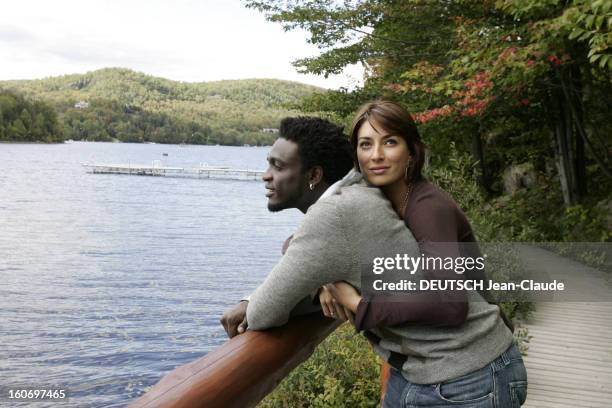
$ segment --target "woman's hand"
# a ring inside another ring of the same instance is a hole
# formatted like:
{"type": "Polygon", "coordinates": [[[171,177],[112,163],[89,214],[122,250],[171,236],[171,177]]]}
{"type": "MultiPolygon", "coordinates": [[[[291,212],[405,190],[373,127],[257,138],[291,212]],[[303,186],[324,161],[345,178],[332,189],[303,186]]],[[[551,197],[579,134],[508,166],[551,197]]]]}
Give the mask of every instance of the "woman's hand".
{"type": "Polygon", "coordinates": [[[362,298],[354,287],[347,283],[343,281],[339,281],[332,284],[328,284],[323,287],[326,289],[336,302],[340,304],[341,306],[354,314],[357,310],[358,305],[362,298]]]}
{"type": "Polygon", "coordinates": [[[353,321],[352,314],[336,301],[332,295],[330,288],[334,289],[332,284],[328,284],[320,288],[319,293],[319,300],[322,308],[323,314],[327,317],[335,318],[344,321],[349,320],[353,321]]]}

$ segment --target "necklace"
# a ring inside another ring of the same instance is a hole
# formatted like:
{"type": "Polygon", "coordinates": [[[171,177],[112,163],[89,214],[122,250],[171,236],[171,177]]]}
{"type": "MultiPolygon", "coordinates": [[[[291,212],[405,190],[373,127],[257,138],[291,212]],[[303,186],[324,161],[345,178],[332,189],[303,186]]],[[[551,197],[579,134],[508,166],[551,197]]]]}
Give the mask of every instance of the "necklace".
{"type": "Polygon", "coordinates": [[[400,215],[403,220],[404,218],[404,216],[409,199],[412,189],[413,184],[411,182],[408,186],[408,188],[402,205],[400,209],[400,215]]]}

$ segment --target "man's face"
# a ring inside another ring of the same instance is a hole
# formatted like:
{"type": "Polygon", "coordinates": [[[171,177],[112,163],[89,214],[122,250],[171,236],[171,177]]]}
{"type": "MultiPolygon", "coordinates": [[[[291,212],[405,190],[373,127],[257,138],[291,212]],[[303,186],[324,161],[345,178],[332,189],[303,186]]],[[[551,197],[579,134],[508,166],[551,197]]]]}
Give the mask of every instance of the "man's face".
{"type": "Polygon", "coordinates": [[[298,152],[298,144],[283,138],[278,138],[273,145],[269,153],[267,158],[269,165],[262,177],[267,190],[266,195],[268,199],[268,209],[273,212],[280,211],[285,209],[297,207],[306,187],[306,178],[301,171],[301,161],[298,152]]]}

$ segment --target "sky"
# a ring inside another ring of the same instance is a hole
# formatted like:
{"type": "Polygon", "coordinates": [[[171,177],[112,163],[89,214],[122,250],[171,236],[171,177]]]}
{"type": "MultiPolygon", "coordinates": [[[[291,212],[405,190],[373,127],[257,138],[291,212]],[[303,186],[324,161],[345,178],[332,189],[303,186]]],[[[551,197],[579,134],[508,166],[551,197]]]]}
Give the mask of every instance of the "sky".
{"type": "Polygon", "coordinates": [[[105,67],[122,67],[173,80],[192,82],[211,81],[224,79],[273,78],[296,81],[331,89],[342,87],[352,88],[361,83],[363,70],[361,66],[348,67],[343,74],[328,77],[299,74],[290,62],[296,59],[318,55],[321,51],[307,42],[308,34],[302,30],[285,32],[280,24],[267,21],[260,11],[246,8],[241,0],[135,0],[22,0],[3,2],[0,14],[0,80],[41,78],[74,73],[83,73],[105,67]]]}

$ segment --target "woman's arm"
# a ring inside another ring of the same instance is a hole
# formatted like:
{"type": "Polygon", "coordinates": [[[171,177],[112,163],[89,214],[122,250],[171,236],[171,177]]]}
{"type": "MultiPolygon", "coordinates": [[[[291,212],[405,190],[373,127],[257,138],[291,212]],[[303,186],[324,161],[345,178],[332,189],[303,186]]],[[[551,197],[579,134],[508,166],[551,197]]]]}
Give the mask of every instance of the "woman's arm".
{"type": "Polygon", "coordinates": [[[322,312],[326,317],[335,318],[344,321],[349,320],[353,323],[354,312],[345,307],[336,300],[334,296],[335,288],[333,284],[326,284],[319,289],[318,296],[322,312]]]}
{"type": "MultiPolygon", "coordinates": [[[[431,293],[411,294],[404,300],[397,296],[390,300],[381,295],[369,299],[359,298],[355,312],[355,325],[358,330],[365,330],[377,327],[411,323],[440,326],[457,326],[463,324],[467,316],[468,306],[466,291],[450,290],[431,293]]],[[[431,185],[427,185],[411,201],[404,218],[407,225],[419,243],[419,247],[425,256],[460,257],[459,241],[462,229],[469,228],[467,220],[454,201],[431,185]]],[[[427,279],[461,279],[462,276],[448,270],[433,270],[424,272],[427,279]]],[[[351,288],[353,292],[349,294],[350,290],[343,285],[343,289],[338,300],[341,304],[355,305],[357,292],[351,288]]]]}

